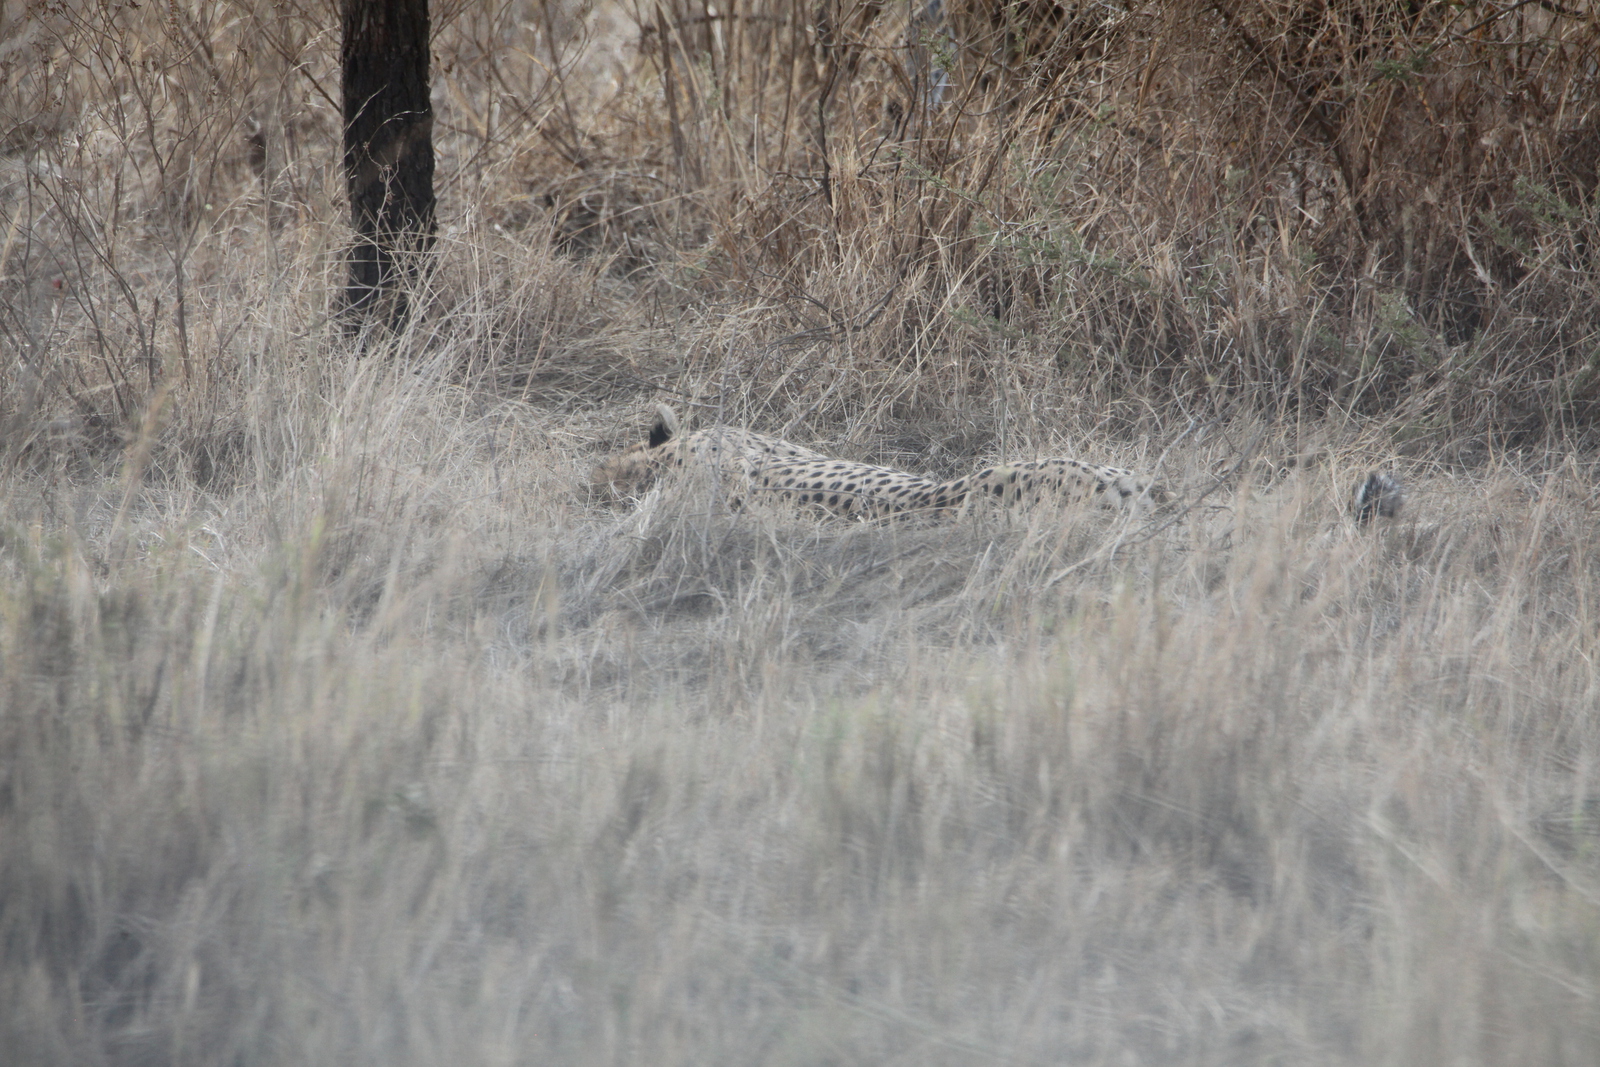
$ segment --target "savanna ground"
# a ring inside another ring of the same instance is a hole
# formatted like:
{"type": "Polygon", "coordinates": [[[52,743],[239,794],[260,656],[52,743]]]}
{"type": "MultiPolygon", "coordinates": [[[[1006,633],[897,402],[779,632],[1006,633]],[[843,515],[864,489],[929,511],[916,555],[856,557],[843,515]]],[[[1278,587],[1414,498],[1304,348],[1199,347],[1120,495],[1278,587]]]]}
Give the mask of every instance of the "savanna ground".
{"type": "Polygon", "coordinates": [[[10,1064],[867,1063],[1600,1063],[1600,549],[1594,421],[1600,351],[1596,14],[1591,4],[947,4],[937,21],[898,6],[435,4],[439,249],[400,334],[351,336],[336,318],[346,232],[338,154],[337,13],[322,5],[5,5],[0,212],[0,1046],[10,1064]],[[953,476],[995,459],[1065,454],[1157,472],[1177,502],[1142,516],[1046,508],[946,522],[845,523],[757,507],[733,516],[693,480],[621,505],[590,497],[589,465],[638,438],[659,399],[694,418],[778,432],[832,454],[953,476]],[[1354,527],[1347,492],[1371,468],[1396,470],[1411,492],[1401,521],[1354,527]]]}

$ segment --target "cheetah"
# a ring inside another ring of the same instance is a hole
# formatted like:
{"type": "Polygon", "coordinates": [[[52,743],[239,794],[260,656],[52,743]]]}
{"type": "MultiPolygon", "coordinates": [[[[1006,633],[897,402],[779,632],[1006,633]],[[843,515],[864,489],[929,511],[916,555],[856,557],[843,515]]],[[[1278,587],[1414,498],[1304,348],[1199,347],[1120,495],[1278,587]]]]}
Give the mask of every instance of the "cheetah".
{"type": "Polygon", "coordinates": [[[1404,505],[1406,498],[1404,487],[1396,477],[1386,472],[1372,471],[1357,485],[1353,498],[1353,506],[1356,523],[1360,525],[1369,525],[1378,517],[1393,519],[1398,517],[1404,505]]]}
{"type": "Polygon", "coordinates": [[[1143,500],[1165,501],[1166,493],[1132,471],[1069,459],[1053,459],[988,467],[972,475],[941,482],[892,468],[835,459],[796,444],[744,429],[714,428],[681,435],[675,413],[661,404],[647,440],[604,462],[594,472],[592,484],[619,496],[639,492],[662,470],[701,462],[722,471],[735,491],[730,501],[737,507],[747,492],[860,518],[917,513],[952,515],[983,499],[1011,506],[1046,499],[1067,501],[1093,499],[1124,506],[1138,506],[1143,500]]]}
{"type": "Polygon", "coordinates": [[[782,439],[739,428],[719,427],[682,434],[677,416],[666,404],[659,404],[647,440],[606,459],[592,472],[591,486],[616,496],[636,495],[651,485],[662,470],[699,464],[748,478],[763,469],[782,462],[811,462],[827,460],[823,454],[782,439]]]}

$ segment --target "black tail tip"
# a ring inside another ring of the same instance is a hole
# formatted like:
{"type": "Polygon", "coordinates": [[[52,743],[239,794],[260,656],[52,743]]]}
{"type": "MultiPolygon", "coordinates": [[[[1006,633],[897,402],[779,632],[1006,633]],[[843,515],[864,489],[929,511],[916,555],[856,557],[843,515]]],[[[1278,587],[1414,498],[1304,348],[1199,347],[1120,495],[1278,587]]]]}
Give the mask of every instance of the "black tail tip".
{"type": "Polygon", "coordinates": [[[1356,488],[1353,501],[1356,521],[1360,524],[1368,524],[1376,518],[1394,518],[1398,516],[1405,502],[1405,491],[1398,479],[1388,473],[1375,471],[1367,474],[1356,488]]]}

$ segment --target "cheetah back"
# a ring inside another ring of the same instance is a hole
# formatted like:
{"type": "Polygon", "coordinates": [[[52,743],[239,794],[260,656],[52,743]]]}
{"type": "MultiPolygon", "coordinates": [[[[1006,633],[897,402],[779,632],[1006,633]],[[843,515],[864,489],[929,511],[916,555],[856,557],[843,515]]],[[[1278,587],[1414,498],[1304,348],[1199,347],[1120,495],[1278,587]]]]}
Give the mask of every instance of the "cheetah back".
{"type": "Polygon", "coordinates": [[[949,513],[979,497],[1005,504],[1096,497],[1115,504],[1135,504],[1146,496],[1161,501],[1166,494],[1131,471],[1064,458],[990,467],[969,476],[941,482],[891,468],[835,459],[788,441],[741,428],[717,427],[681,435],[673,411],[661,404],[647,441],[632,447],[602,464],[594,473],[594,483],[621,495],[639,493],[663,470],[698,464],[723,475],[732,506],[740,506],[748,494],[821,508],[849,516],[869,517],[916,512],[949,513]]]}
{"type": "Polygon", "coordinates": [[[824,459],[777,462],[766,467],[750,479],[755,493],[804,505],[811,504],[848,516],[873,517],[921,509],[937,487],[937,482],[895,469],[842,460],[824,459]]]}
{"type": "Polygon", "coordinates": [[[1133,505],[1146,496],[1157,502],[1165,501],[1166,493],[1133,471],[1064,458],[992,466],[972,475],[939,484],[930,506],[940,509],[961,508],[969,499],[987,498],[1008,506],[1043,501],[1074,501],[1096,498],[1118,505],[1133,505]]]}

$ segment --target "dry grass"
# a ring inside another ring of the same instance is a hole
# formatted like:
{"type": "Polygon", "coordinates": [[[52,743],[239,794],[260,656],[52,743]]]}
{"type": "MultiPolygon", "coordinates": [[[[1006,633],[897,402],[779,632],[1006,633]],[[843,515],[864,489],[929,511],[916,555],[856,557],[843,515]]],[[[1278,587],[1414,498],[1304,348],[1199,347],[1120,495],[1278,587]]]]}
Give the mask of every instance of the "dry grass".
{"type": "MultiPolygon", "coordinates": [[[[1466,167],[1459,218],[1544,249],[1472,306],[1490,313],[1462,339],[1456,251],[1475,231],[1415,216],[1408,261],[1341,259],[1405,189],[1404,115],[1440,110],[1475,62],[1498,62],[1505,18],[1470,33],[1368,4],[1388,51],[1429,33],[1444,43],[1391,73],[1412,95],[1362,120],[1374,177],[1360,197],[1311,196],[1312,229],[1274,228],[1266,162],[1228,160],[1226,129],[1286,104],[1282,78],[1157,7],[1007,38],[1007,6],[951,5],[947,101],[933,105],[901,11],[837,9],[830,38],[811,9],[749,3],[714,18],[666,7],[632,58],[626,9],[467,5],[438,15],[442,251],[407,332],[353,349],[328,322],[341,241],[328,13],[289,5],[43,10],[7,43],[0,293],[0,1045],[16,1063],[1597,1063],[1600,1053],[1600,540],[1583,362],[1594,346],[1589,214],[1480,213],[1507,185],[1492,152],[1466,167]],[[638,437],[654,398],[851,457],[954,475],[985,459],[1061,453],[1158,472],[1179,502],[1131,519],[1092,509],[854,525],[759,508],[732,516],[693,478],[614,509],[581,488],[593,459],[638,437]],[[1403,521],[1355,530],[1343,496],[1373,466],[1399,470],[1412,498],[1403,521]],[[1100,106],[1134,107],[1142,134],[1184,141],[1160,175],[1100,106]]],[[[1239,6],[1240,27],[1331,101],[1376,48],[1272,5],[1239,6]]],[[[1558,79],[1576,28],[1529,5],[1520,77],[1558,79]]],[[[1283,161],[1308,188],[1336,177],[1286,123],[1283,161]]],[[[1531,113],[1516,119],[1530,168],[1543,133],[1531,113]]],[[[1590,120],[1574,103],[1547,142],[1590,120]]]]}

